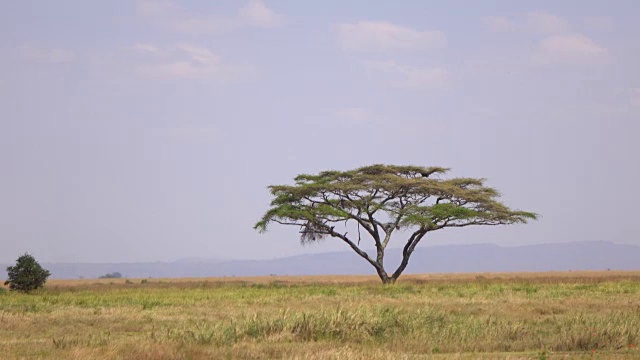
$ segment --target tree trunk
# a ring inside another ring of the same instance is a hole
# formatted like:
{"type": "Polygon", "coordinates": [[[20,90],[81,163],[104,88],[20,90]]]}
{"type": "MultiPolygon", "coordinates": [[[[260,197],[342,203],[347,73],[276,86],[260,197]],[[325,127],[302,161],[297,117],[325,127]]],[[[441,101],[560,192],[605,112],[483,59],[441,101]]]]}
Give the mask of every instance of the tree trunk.
{"type": "Polygon", "coordinates": [[[392,285],[396,283],[397,278],[392,277],[388,277],[382,280],[384,285],[392,285]]]}
{"type": "Polygon", "coordinates": [[[396,283],[395,282],[405,269],[409,262],[410,257],[414,250],[417,245],[426,233],[426,231],[420,232],[415,232],[411,237],[405,246],[403,250],[403,257],[401,263],[392,275],[391,277],[392,283],[396,283]]]}
{"type": "Polygon", "coordinates": [[[381,266],[376,268],[378,274],[383,284],[391,284],[395,283],[396,279],[392,278],[394,277],[389,277],[388,275],[382,266],[381,264],[381,266]]]}
{"type": "Polygon", "coordinates": [[[395,283],[396,279],[392,277],[387,276],[385,277],[380,276],[381,279],[383,284],[386,285],[391,285],[395,283]]]}
{"type": "Polygon", "coordinates": [[[404,271],[408,264],[411,253],[409,253],[404,255],[401,263],[394,273],[392,274],[391,278],[393,282],[394,283],[402,273],[404,271]]]}
{"type": "Polygon", "coordinates": [[[397,270],[393,273],[392,277],[396,279],[399,277],[404,270],[408,264],[408,257],[404,257],[400,265],[397,270]]]}

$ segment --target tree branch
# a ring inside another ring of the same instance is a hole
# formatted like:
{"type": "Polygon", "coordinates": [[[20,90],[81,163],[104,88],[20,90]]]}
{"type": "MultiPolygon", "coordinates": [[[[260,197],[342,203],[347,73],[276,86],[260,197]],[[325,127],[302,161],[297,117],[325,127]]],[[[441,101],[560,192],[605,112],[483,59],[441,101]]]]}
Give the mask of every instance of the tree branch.
{"type": "Polygon", "coordinates": [[[344,235],[337,232],[335,232],[332,228],[328,230],[330,236],[339,238],[349,245],[355,252],[367,261],[379,271],[382,270],[382,265],[374,261],[369,257],[367,253],[363,251],[354,243],[344,235]]]}
{"type": "Polygon", "coordinates": [[[385,231],[385,238],[382,243],[382,248],[385,250],[391,238],[391,236],[393,232],[399,225],[401,220],[404,215],[404,211],[405,205],[402,199],[401,197],[399,201],[400,206],[396,220],[392,223],[390,229],[385,231]]]}
{"type": "Polygon", "coordinates": [[[303,223],[298,223],[286,222],[276,219],[271,219],[271,221],[275,222],[282,225],[289,225],[302,226],[305,224],[303,223]]]}
{"type": "MultiPolygon", "coordinates": [[[[327,205],[340,210],[344,210],[348,214],[349,218],[354,220],[364,228],[371,236],[375,238],[374,232],[372,228],[368,226],[364,219],[361,218],[342,208],[339,208],[332,204],[324,193],[321,195],[325,202],[317,202],[321,204],[327,205]]],[[[334,192],[330,192],[334,195],[341,199],[347,199],[355,209],[359,208],[348,195],[344,195],[334,192]]],[[[309,200],[306,196],[305,199],[309,200]]]]}
{"type": "Polygon", "coordinates": [[[403,257],[401,263],[391,277],[395,281],[402,273],[405,269],[408,264],[409,259],[415,248],[420,241],[429,230],[422,228],[413,233],[407,242],[403,250],[403,257]]]}

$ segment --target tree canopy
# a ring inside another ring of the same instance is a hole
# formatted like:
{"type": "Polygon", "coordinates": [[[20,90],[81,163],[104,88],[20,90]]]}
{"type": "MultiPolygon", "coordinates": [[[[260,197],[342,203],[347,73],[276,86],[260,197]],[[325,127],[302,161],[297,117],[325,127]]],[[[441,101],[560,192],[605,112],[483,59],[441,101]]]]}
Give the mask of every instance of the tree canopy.
{"type": "Polygon", "coordinates": [[[446,174],[450,169],[440,167],[401,166],[376,164],[348,171],[323,171],[316,175],[302,174],[295,177],[295,185],[272,185],[268,187],[273,198],[270,208],[253,227],[262,232],[266,231],[270,223],[299,226],[301,230],[301,243],[315,242],[328,237],[340,239],[374,267],[383,283],[394,283],[408,265],[409,259],[416,247],[427,233],[446,228],[476,225],[501,225],[523,223],[538,218],[536,213],[510,209],[497,200],[501,194],[495,189],[485,185],[485,179],[473,178],[459,178],[441,179],[440,175],[446,174]],[[402,231],[407,237],[404,244],[402,262],[390,276],[384,268],[384,255],[393,233],[402,231]],[[372,240],[376,250],[375,256],[370,255],[360,247],[363,234],[372,240]],[[355,236],[337,229],[343,223],[346,228],[351,224],[358,229],[355,236]]]}

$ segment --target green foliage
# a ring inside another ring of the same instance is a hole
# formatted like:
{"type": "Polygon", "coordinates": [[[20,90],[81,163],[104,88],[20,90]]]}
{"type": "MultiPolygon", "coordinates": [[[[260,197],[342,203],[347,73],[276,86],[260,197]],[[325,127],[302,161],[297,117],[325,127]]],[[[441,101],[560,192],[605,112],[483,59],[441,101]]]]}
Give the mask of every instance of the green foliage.
{"type": "Polygon", "coordinates": [[[467,178],[442,179],[438,177],[447,173],[448,169],[440,167],[402,166],[377,164],[348,171],[325,171],[315,175],[303,174],[296,176],[294,185],[273,185],[269,187],[272,197],[271,207],[253,228],[265,233],[270,223],[299,226],[301,230],[301,243],[317,241],[328,236],[338,238],[349,245],[353,250],[375,267],[383,282],[394,282],[407,265],[409,257],[417,245],[428,232],[450,227],[464,227],[474,225],[501,225],[523,223],[536,219],[538,215],[531,212],[512,210],[497,200],[500,195],[497,190],[485,185],[485,179],[467,178]],[[396,230],[406,230],[411,232],[404,246],[403,261],[390,278],[386,273],[383,263],[384,252],[393,234],[396,230]],[[376,257],[372,258],[360,248],[361,231],[373,241],[376,251],[376,257]],[[357,238],[348,235],[348,224],[358,227],[357,238]],[[335,228],[344,225],[345,229],[340,231],[335,228]]]}
{"type": "Polygon", "coordinates": [[[24,254],[17,259],[15,266],[10,266],[7,268],[8,278],[5,282],[5,285],[9,285],[10,290],[28,292],[43,287],[50,274],[48,270],[42,268],[32,255],[24,254]]]}
{"type": "Polygon", "coordinates": [[[429,176],[445,174],[449,169],[437,167],[397,166],[387,165],[374,165],[349,171],[327,171],[314,175],[302,174],[295,177],[295,185],[277,185],[269,186],[273,199],[271,207],[254,228],[264,232],[270,222],[291,222],[301,226],[308,221],[324,226],[327,233],[331,223],[343,221],[362,221],[373,228],[380,225],[364,215],[376,215],[387,220],[400,219],[399,223],[404,227],[426,227],[478,225],[491,225],[515,223],[524,223],[530,219],[536,219],[537,215],[529,212],[513,211],[496,200],[499,195],[496,189],[484,186],[485,180],[469,178],[435,179],[429,176]]]}

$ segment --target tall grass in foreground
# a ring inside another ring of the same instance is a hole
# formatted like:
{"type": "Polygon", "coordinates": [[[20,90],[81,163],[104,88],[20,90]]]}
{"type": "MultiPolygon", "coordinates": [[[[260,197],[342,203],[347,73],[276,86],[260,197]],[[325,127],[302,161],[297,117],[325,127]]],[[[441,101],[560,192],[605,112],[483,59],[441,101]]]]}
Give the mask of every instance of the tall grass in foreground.
{"type": "Polygon", "coordinates": [[[409,281],[391,287],[351,281],[347,284],[322,284],[277,280],[267,283],[209,281],[187,282],[163,282],[151,280],[144,284],[137,283],[54,282],[47,288],[34,294],[0,293],[0,358],[130,358],[153,359],[228,358],[409,358],[423,356],[507,358],[545,358],[549,356],[590,356],[595,352],[601,358],[640,357],[635,348],[640,342],[640,273],[626,273],[617,277],[578,277],[569,274],[551,279],[544,274],[525,278],[491,275],[461,279],[456,277],[409,281]]]}
{"type": "Polygon", "coordinates": [[[401,310],[389,307],[348,311],[343,309],[302,312],[285,311],[279,314],[262,315],[254,314],[225,322],[190,321],[175,326],[152,330],[150,337],[155,342],[173,341],[183,344],[202,344],[227,345],[245,341],[277,341],[294,342],[325,341],[339,344],[356,343],[372,345],[379,344],[389,344],[394,347],[406,347],[421,353],[442,352],[518,352],[538,350],[567,351],[585,351],[607,349],[613,350],[626,349],[629,344],[636,344],[640,338],[640,314],[635,311],[621,311],[598,314],[583,313],[551,319],[528,320],[524,321],[500,318],[493,315],[463,316],[435,309],[401,310]]]}

